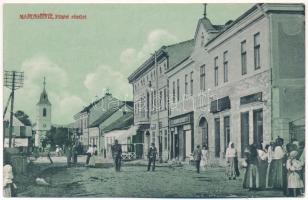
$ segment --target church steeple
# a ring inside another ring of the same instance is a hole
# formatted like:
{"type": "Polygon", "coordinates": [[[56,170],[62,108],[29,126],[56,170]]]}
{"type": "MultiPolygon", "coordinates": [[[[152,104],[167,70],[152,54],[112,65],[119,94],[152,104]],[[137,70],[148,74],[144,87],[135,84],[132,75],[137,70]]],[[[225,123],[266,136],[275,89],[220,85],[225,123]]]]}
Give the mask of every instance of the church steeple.
{"type": "Polygon", "coordinates": [[[46,79],[44,76],[43,86],[43,90],[40,96],[40,99],[38,103],[36,104],[40,104],[51,105],[50,100],[49,102],[48,96],[46,90],[46,79]]]}

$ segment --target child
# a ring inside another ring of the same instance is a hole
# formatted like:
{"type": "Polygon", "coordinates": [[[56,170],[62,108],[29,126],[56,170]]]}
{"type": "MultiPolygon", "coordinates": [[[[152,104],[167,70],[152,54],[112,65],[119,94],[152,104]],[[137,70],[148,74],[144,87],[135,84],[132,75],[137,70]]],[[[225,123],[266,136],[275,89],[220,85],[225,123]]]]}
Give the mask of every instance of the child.
{"type": "Polygon", "coordinates": [[[302,170],[302,164],[298,159],[297,161],[296,157],[298,153],[297,151],[291,151],[289,157],[288,161],[287,159],[286,167],[288,171],[288,185],[289,193],[290,195],[293,191],[293,196],[295,197],[300,193],[299,190],[303,188],[303,181],[300,176],[299,173],[300,170],[302,170]]]}

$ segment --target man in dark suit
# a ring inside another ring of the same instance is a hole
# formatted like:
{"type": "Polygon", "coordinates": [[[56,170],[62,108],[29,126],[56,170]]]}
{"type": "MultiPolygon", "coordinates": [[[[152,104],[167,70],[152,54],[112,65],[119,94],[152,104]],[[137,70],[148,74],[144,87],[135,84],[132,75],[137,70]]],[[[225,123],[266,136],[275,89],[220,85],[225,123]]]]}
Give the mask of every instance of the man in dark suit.
{"type": "Polygon", "coordinates": [[[155,164],[157,153],[157,148],[156,148],[154,143],[151,143],[150,150],[149,148],[148,154],[148,158],[149,160],[148,165],[148,169],[146,170],[150,171],[151,163],[153,163],[152,170],[153,172],[155,169],[155,164]]]}
{"type": "Polygon", "coordinates": [[[115,144],[112,147],[112,155],[115,165],[115,169],[118,173],[119,170],[120,172],[121,162],[122,149],[120,144],[118,144],[118,140],[115,140],[115,144]]]}
{"type": "Polygon", "coordinates": [[[197,173],[200,173],[200,163],[202,155],[202,152],[200,148],[200,145],[197,145],[197,147],[194,151],[193,154],[197,170],[197,173]]]}

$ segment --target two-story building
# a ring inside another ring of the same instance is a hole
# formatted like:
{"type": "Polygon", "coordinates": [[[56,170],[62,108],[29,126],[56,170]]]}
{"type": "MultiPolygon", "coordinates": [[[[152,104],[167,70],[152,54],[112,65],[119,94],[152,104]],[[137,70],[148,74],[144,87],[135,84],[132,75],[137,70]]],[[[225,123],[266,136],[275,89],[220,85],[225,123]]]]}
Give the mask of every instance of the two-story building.
{"type": "Polygon", "coordinates": [[[138,130],[139,134],[143,135],[144,153],[147,154],[150,143],[154,143],[157,148],[158,146],[159,156],[162,160],[167,160],[169,157],[169,150],[170,148],[168,140],[169,125],[168,106],[168,84],[166,72],[171,68],[172,68],[179,63],[189,55],[193,46],[193,40],[190,40],[167,46],[163,46],[148,59],[135,71],[128,77],[129,83],[133,85],[134,105],[134,123],[138,130]]]}
{"type": "Polygon", "coordinates": [[[289,124],[298,119],[304,118],[305,97],[304,86],[305,75],[304,20],[304,6],[300,4],[257,4],[233,21],[229,21],[223,26],[213,26],[205,15],[203,19],[207,23],[198,23],[195,38],[195,47],[192,55],[194,76],[196,83],[194,87],[194,119],[195,137],[196,144],[204,144],[208,146],[212,160],[219,160],[224,157],[225,151],[229,142],[233,141],[240,154],[249,144],[262,142],[266,144],[280,136],[287,142],[290,140],[289,129],[289,124]]]}

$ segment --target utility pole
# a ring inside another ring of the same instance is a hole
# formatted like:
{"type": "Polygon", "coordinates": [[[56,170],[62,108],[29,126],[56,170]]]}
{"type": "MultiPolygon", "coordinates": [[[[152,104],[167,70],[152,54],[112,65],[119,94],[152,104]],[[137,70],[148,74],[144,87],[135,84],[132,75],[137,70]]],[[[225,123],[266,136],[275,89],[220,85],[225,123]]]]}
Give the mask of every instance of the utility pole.
{"type": "MultiPolygon", "coordinates": [[[[23,72],[11,71],[5,71],[4,76],[4,86],[10,89],[11,89],[11,93],[10,97],[11,103],[10,120],[9,139],[9,147],[13,146],[12,145],[12,141],[13,123],[14,107],[15,91],[23,86],[24,77],[24,73],[23,72]]],[[[6,111],[7,107],[5,110],[6,111]]],[[[5,140],[5,135],[4,138],[5,140]]],[[[8,107],[8,104],[7,105],[8,107]]]]}

